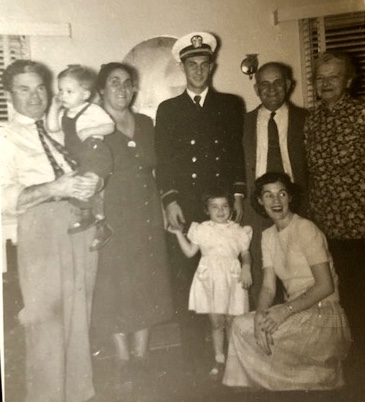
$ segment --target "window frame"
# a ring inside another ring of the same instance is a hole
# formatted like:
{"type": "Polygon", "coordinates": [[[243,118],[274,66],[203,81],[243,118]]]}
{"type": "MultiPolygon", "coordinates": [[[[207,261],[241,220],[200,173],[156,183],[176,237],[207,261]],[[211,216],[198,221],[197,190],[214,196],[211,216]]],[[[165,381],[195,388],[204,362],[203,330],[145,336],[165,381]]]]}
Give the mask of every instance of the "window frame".
{"type": "Polygon", "coordinates": [[[302,81],[303,85],[304,103],[305,107],[314,107],[317,101],[312,77],[316,57],[320,52],[329,51],[344,51],[349,53],[354,59],[358,65],[359,76],[356,82],[358,85],[354,87],[354,96],[365,100],[365,11],[354,12],[310,18],[299,20],[301,44],[302,81]]]}
{"type": "Polygon", "coordinates": [[[7,66],[16,60],[30,58],[30,38],[24,35],[0,35],[0,122],[4,122],[8,121],[9,117],[13,111],[12,106],[7,100],[6,94],[3,87],[2,82],[2,76],[3,72],[7,66]]]}

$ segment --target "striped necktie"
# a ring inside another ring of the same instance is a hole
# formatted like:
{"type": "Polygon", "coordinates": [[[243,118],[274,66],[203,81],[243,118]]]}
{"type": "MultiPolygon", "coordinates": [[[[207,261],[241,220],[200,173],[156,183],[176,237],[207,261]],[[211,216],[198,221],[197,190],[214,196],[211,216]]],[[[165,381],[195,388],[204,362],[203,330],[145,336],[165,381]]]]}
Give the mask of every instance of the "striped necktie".
{"type": "Polygon", "coordinates": [[[76,161],[74,161],[64,146],[52,138],[45,130],[43,120],[39,120],[35,122],[39,136],[41,142],[47,157],[52,167],[57,179],[65,173],[62,167],[58,163],[54,157],[46,141],[46,138],[50,142],[55,149],[61,154],[62,154],[65,160],[71,168],[72,170],[76,169],[77,165],[76,161]]]}

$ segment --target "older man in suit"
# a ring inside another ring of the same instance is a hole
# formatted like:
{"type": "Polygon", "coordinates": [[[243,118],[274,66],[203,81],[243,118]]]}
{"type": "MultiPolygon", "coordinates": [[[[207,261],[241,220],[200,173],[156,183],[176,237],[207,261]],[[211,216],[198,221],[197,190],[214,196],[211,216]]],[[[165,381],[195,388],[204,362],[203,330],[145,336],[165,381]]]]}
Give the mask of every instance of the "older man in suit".
{"type": "MultiPolygon", "coordinates": [[[[242,147],[241,143],[242,135],[243,107],[241,100],[233,95],[216,92],[210,86],[214,65],[214,54],[217,43],[214,36],[206,32],[193,32],[177,40],[172,50],[173,56],[179,63],[186,77],[187,87],[181,95],[161,103],[158,109],[156,119],[156,147],[158,162],[156,175],[168,224],[173,227],[188,229],[192,221],[201,222],[207,218],[202,201],[202,194],[213,187],[224,186],[235,194],[235,220],[241,221],[243,213],[244,176],[242,147]]],[[[196,315],[188,312],[188,297],[190,285],[197,265],[197,258],[187,259],[182,253],[174,236],[168,235],[168,240],[173,276],[175,304],[180,323],[185,359],[191,363],[201,352],[197,340],[201,338],[202,331],[197,330],[199,319],[196,315]]]]}
{"type": "Polygon", "coordinates": [[[255,75],[255,83],[254,88],[262,103],[255,109],[244,116],[244,129],[243,144],[245,160],[247,191],[244,208],[244,223],[253,226],[253,237],[251,245],[253,285],[251,291],[251,307],[255,307],[262,282],[261,232],[271,225],[271,221],[261,216],[253,210],[250,200],[255,179],[259,177],[268,171],[282,171],[288,174],[301,188],[303,192],[303,200],[301,212],[305,212],[306,199],[307,173],[305,155],[303,129],[308,112],[287,101],[291,87],[290,70],[286,65],[275,62],[263,64],[255,75]]]}

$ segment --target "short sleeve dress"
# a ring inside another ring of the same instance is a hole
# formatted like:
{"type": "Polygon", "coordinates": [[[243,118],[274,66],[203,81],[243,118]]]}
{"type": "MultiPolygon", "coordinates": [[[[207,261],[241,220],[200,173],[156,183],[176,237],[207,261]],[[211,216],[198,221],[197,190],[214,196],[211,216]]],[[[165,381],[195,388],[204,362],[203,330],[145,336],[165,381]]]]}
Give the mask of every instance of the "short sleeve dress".
{"type": "Polygon", "coordinates": [[[125,333],[134,332],[167,321],[173,317],[173,309],[168,260],[160,199],[153,173],[156,162],[154,147],[154,132],[152,120],[145,115],[135,114],[135,132],[132,139],[117,130],[112,134],[106,136],[104,140],[112,152],[114,163],[114,171],[106,186],[104,199],[106,217],[115,232],[112,238],[99,252],[99,264],[95,287],[93,309],[92,332],[99,342],[114,333],[121,332],[125,333]]]}
{"type": "Polygon", "coordinates": [[[282,280],[288,300],[292,300],[306,292],[315,283],[310,267],[328,261],[332,275],[335,289],[333,293],[312,307],[292,315],[282,323],[273,335],[272,353],[267,356],[256,343],[254,335],[254,312],[239,317],[233,322],[224,382],[224,385],[263,388],[275,391],[294,390],[327,390],[339,388],[344,385],[341,364],[347,355],[352,340],[346,316],[339,303],[338,282],[325,236],[314,223],[295,214],[293,219],[285,229],[279,231],[273,226],[265,230],[262,237],[263,266],[274,268],[276,275],[282,280]]]}
{"type": "Polygon", "coordinates": [[[241,269],[239,258],[240,253],[248,250],[252,235],[252,228],[248,226],[243,227],[231,221],[224,224],[216,223],[212,221],[206,221],[200,224],[193,222],[191,225],[187,235],[190,241],[199,245],[202,256],[192,282],[189,299],[189,309],[203,314],[210,313],[237,315],[243,314],[249,310],[248,293],[238,281],[241,269]]]}

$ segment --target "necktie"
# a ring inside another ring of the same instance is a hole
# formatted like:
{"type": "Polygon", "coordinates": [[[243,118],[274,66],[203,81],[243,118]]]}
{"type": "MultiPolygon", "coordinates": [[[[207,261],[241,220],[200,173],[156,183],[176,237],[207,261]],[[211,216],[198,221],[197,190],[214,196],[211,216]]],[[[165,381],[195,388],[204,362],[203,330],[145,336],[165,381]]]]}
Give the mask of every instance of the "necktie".
{"type": "Polygon", "coordinates": [[[267,167],[267,171],[284,172],[280,148],[278,128],[276,123],[274,117],[276,113],[272,112],[269,119],[268,124],[268,146],[267,167]]]}
{"type": "Polygon", "coordinates": [[[65,160],[74,171],[77,165],[75,161],[71,157],[64,146],[52,138],[46,131],[42,119],[35,122],[37,128],[39,136],[41,142],[48,159],[52,167],[56,177],[57,178],[61,176],[65,173],[61,166],[58,163],[54,157],[46,141],[46,138],[50,142],[59,153],[62,154],[65,160]]]}
{"type": "Polygon", "coordinates": [[[201,96],[197,95],[195,96],[194,97],[194,101],[197,106],[197,107],[199,110],[203,107],[200,105],[201,96]]]}

